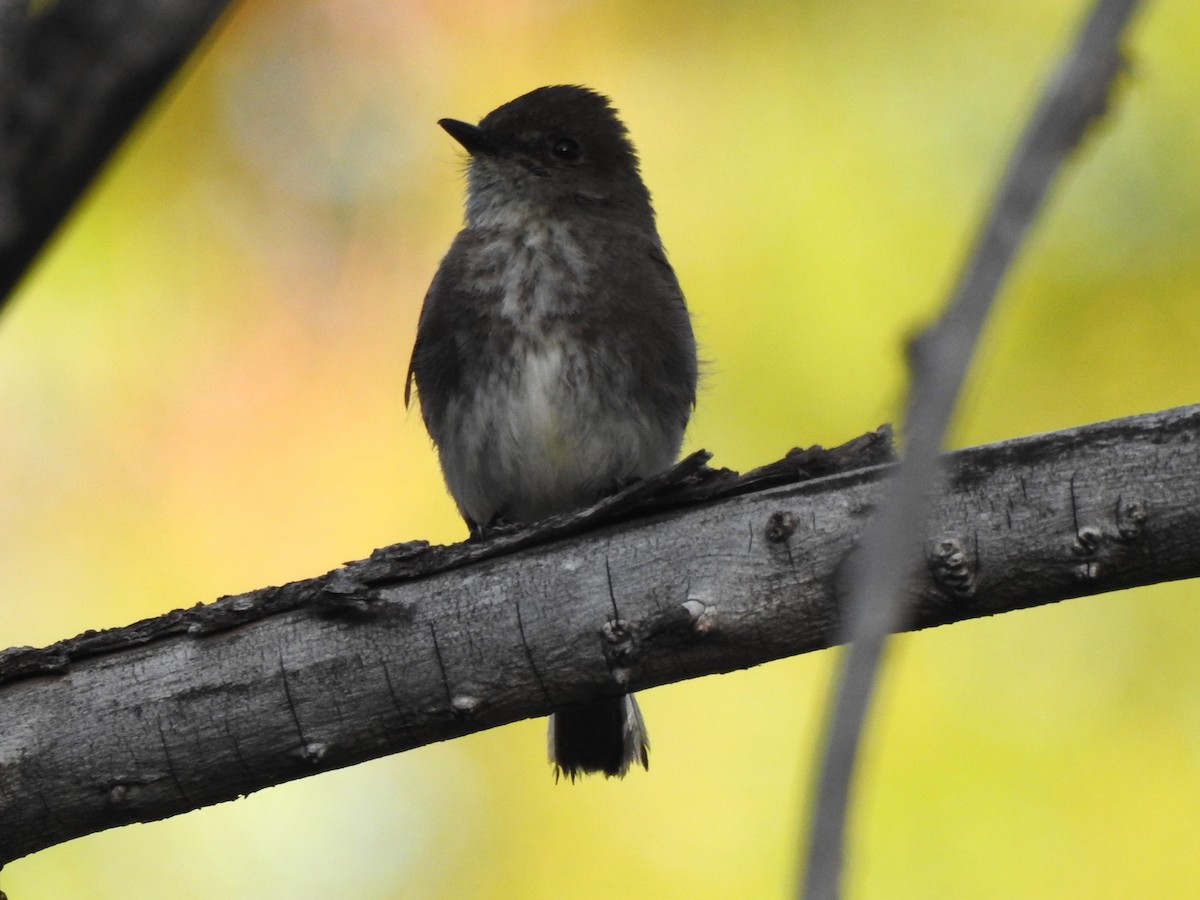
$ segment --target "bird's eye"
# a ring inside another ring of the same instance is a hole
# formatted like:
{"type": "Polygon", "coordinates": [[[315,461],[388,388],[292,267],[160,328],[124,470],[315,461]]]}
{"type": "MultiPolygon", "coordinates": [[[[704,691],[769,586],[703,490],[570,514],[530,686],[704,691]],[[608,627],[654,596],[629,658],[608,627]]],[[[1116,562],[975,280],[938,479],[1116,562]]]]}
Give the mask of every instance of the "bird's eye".
{"type": "Polygon", "coordinates": [[[551,146],[552,155],[558,160],[569,163],[578,161],[582,155],[582,150],[578,142],[571,138],[563,137],[554,140],[551,146]]]}

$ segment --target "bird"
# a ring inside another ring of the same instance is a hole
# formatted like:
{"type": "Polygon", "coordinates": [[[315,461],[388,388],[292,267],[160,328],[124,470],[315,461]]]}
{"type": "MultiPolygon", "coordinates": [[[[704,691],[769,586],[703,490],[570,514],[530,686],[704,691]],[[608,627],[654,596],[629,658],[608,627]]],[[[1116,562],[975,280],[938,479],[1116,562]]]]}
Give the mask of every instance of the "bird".
{"type": "MultiPolygon", "coordinates": [[[[580,85],[555,85],[538,88],[494,109],[476,124],[449,118],[437,122],[468,153],[465,222],[441,262],[424,299],[405,387],[406,407],[414,388],[449,491],[473,536],[500,526],[529,523],[586,506],[637,480],[666,470],[676,459],[696,401],[699,363],[690,313],[657,229],[655,213],[629,133],[607,96],[580,85]]],[[[569,781],[588,773],[623,777],[635,763],[649,768],[649,738],[636,698],[628,692],[565,705],[552,712],[549,728],[550,763],[569,781]]]]}

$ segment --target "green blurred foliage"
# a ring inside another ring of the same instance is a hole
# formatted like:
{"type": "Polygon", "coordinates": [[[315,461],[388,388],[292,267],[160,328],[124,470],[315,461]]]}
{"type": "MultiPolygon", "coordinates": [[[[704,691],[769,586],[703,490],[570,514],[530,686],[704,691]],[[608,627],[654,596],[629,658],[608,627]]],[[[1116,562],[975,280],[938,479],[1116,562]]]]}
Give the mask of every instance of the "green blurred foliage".
{"type": "MultiPolygon", "coordinates": [[[[836,443],[896,416],[904,388],[903,341],[943,304],[985,203],[1045,77],[1082,12],[1066,0],[683,3],[467,3],[265,0],[244,4],[133,136],[22,288],[0,325],[0,643],[35,644],[318,572],[399,539],[463,537],[417,413],[402,409],[403,376],[422,294],[461,218],[461,158],[434,120],[475,117],[541,83],[583,82],[612,95],[639,146],[667,245],[694,310],[708,371],[687,448],[709,447],[720,465],[750,468],[797,444],[836,443]]],[[[94,835],[11,864],[0,880],[12,898],[271,897],[785,897],[793,886],[830,658],[820,654],[646,693],[654,768],[621,782],[555,786],[544,757],[544,723],[528,722],[296,783],[176,819],[94,835]]],[[[1200,618],[1188,583],[1066,603],[897,639],[871,731],[852,835],[851,895],[865,897],[1190,896],[1200,891],[1195,818],[1200,788],[1200,618]]],[[[1151,3],[1129,37],[1132,64],[1112,113],[1071,163],[1005,291],[972,375],[952,440],[959,446],[1193,402],[1200,384],[1200,116],[1200,6],[1180,0],[1151,3]]]]}

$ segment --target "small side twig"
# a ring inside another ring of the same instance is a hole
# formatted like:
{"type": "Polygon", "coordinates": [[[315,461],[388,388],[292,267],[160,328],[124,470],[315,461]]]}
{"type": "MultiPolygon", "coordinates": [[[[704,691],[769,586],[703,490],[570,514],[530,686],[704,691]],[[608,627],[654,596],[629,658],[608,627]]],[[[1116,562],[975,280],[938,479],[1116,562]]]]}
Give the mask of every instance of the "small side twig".
{"type": "Polygon", "coordinates": [[[913,525],[926,522],[938,471],[937,455],[987,313],[1063,162],[1082,139],[1090,123],[1105,113],[1112,80],[1123,66],[1118,41],[1137,4],[1135,0],[1100,0],[1094,6],[1067,58],[1050,79],[1007,169],[959,283],[941,320],[911,343],[910,356],[913,377],[904,430],[908,448],[890,487],[888,499],[865,533],[859,563],[849,575],[848,636],[852,642],[835,688],[812,819],[803,891],[812,900],[839,897],[843,866],[846,813],[863,727],[873,693],[887,635],[899,628],[904,610],[903,584],[916,560],[922,528],[913,525]]]}

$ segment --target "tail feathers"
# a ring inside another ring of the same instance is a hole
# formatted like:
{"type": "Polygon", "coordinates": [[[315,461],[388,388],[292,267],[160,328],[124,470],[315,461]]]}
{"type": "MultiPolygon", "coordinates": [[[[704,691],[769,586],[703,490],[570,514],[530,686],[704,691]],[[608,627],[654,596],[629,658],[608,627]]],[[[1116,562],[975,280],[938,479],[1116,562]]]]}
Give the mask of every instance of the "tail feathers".
{"type": "Polygon", "coordinates": [[[550,761],[555,767],[556,781],[561,775],[572,781],[587,773],[602,773],[607,777],[623,777],[634,763],[638,763],[648,770],[649,741],[643,718],[634,696],[629,694],[616,698],[603,698],[562,707],[550,717],[549,730],[550,761]]]}

